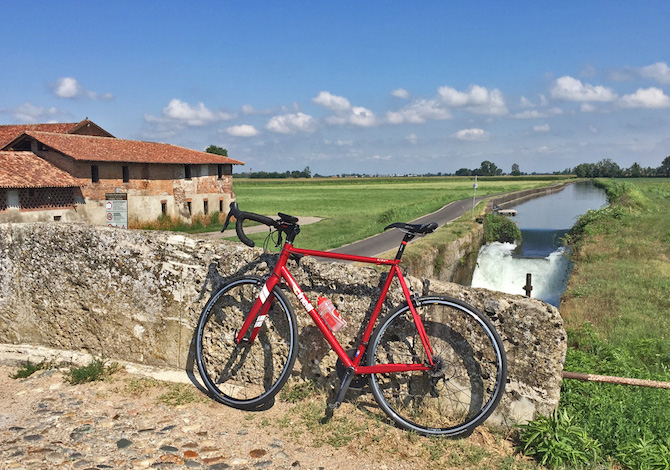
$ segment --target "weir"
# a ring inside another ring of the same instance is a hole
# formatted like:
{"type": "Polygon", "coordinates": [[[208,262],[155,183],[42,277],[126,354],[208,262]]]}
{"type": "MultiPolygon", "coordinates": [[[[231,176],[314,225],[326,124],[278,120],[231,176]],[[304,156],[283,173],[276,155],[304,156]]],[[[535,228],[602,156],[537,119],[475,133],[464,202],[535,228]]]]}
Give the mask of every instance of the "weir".
{"type": "Polygon", "coordinates": [[[497,242],[485,245],[480,250],[472,280],[472,287],[481,287],[511,294],[525,295],[524,287],[527,273],[532,274],[532,296],[558,307],[561,295],[565,289],[571,270],[571,265],[565,249],[561,244],[561,239],[574,224],[579,216],[591,209],[597,209],[606,204],[605,192],[588,181],[569,185],[559,192],[508,206],[517,210],[518,216],[515,220],[522,232],[523,240],[520,245],[497,242]]]}

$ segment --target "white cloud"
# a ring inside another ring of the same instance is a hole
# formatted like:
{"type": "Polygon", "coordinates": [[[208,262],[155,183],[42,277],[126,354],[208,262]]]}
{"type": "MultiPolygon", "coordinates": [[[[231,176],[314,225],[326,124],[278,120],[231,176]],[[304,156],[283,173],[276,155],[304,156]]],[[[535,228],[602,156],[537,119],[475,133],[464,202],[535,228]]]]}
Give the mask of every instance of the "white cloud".
{"type": "Polygon", "coordinates": [[[658,62],[649,66],[643,67],[639,70],[641,76],[654,79],[663,84],[670,84],[670,67],[664,62],[658,62]]]}
{"type": "Polygon", "coordinates": [[[531,110],[527,110],[520,113],[514,114],[513,117],[517,119],[531,119],[546,118],[551,117],[557,115],[561,115],[565,112],[560,108],[555,107],[550,109],[540,110],[535,109],[531,110]]]}
{"type": "Polygon", "coordinates": [[[194,106],[175,98],[170,101],[166,107],[162,110],[164,118],[191,126],[201,126],[213,122],[229,120],[234,118],[233,114],[219,111],[213,111],[209,109],[201,102],[194,106]]]}
{"type": "Polygon", "coordinates": [[[406,135],[405,139],[412,144],[414,144],[414,145],[418,143],[418,138],[416,134],[411,134],[407,136],[406,135]]]}
{"type": "Polygon", "coordinates": [[[239,137],[251,137],[258,136],[259,132],[254,126],[250,125],[238,125],[232,126],[227,128],[226,131],[229,135],[239,137]]]}
{"type": "Polygon", "coordinates": [[[670,108],[670,98],[659,88],[652,87],[647,89],[638,89],[635,93],[621,97],[619,103],[622,107],[631,108],[670,108]]]}
{"type": "Polygon", "coordinates": [[[580,111],[586,113],[592,112],[596,109],[594,105],[590,103],[582,103],[580,107],[580,111]]]}
{"type": "Polygon", "coordinates": [[[443,102],[448,106],[453,107],[461,107],[475,113],[482,114],[500,115],[507,114],[508,111],[501,91],[497,89],[489,90],[484,87],[476,85],[472,85],[467,92],[461,92],[451,87],[444,86],[438,88],[438,94],[443,102]]]}
{"type": "Polygon", "coordinates": [[[545,124],[543,125],[537,125],[533,127],[533,130],[536,132],[546,132],[550,131],[550,127],[549,124],[545,124]]]}
{"type": "Polygon", "coordinates": [[[391,93],[392,96],[403,99],[408,99],[410,96],[410,92],[402,88],[396,88],[398,89],[394,89],[391,93]]]}
{"type": "Polygon", "coordinates": [[[441,107],[440,103],[434,100],[426,100],[423,99],[414,101],[411,105],[398,111],[388,112],[386,116],[386,121],[392,124],[411,123],[423,123],[429,120],[441,120],[448,119],[452,117],[448,110],[441,107]]]}
{"type": "Polygon", "coordinates": [[[571,101],[590,101],[609,102],[613,101],[617,98],[617,94],[610,89],[602,86],[595,86],[588,83],[584,84],[579,80],[569,76],[564,76],[556,80],[550,93],[553,98],[561,99],[571,101]]]}
{"type": "Polygon", "coordinates": [[[354,125],[366,127],[372,126],[376,124],[376,117],[373,112],[366,108],[362,107],[353,107],[349,118],[349,122],[354,125]]]}
{"type": "Polygon", "coordinates": [[[391,159],[391,156],[389,155],[382,156],[380,155],[375,155],[371,157],[372,160],[383,161],[387,161],[391,159]]]}
{"type": "Polygon", "coordinates": [[[26,102],[18,107],[10,108],[0,108],[0,112],[10,114],[18,123],[43,123],[58,122],[59,118],[65,117],[65,113],[58,111],[55,107],[46,108],[33,105],[29,102],[26,102]]]}
{"type": "Polygon", "coordinates": [[[301,112],[275,116],[268,121],[265,127],[269,131],[282,134],[291,134],[299,132],[312,132],[316,130],[317,126],[315,119],[311,116],[301,112]]]}
{"type": "Polygon", "coordinates": [[[86,98],[94,100],[109,100],[113,99],[113,95],[109,93],[100,94],[95,92],[86,90],[74,77],[61,77],[52,85],[52,89],[55,95],[61,98],[69,99],[86,98]]]}
{"type": "Polygon", "coordinates": [[[457,132],[452,136],[460,140],[473,141],[483,141],[488,140],[489,136],[487,132],[482,129],[476,128],[469,129],[464,129],[457,132]]]}
{"type": "Polygon", "coordinates": [[[532,108],[536,106],[529,100],[526,97],[522,96],[521,95],[520,102],[520,106],[523,108],[532,108]]]}
{"type": "Polygon", "coordinates": [[[372,111],[364,107],[354,106],[347,112],[341,112],[335,115],[327,117],[325,120],[328,124],[335,125],[346,125],[348,124],[363,127],[368,127],[376,125],[378,122],[377,118],[372,111]]]}
{"type": "Polygon", "coordinates": [[[335,112],[343,111],[347,111],[352,107],[350,102],[345,98],[337,95],[333,95],[327,91],[321,91],[318,96],[312,99],[312,102],[318,105],[335,112]]]}

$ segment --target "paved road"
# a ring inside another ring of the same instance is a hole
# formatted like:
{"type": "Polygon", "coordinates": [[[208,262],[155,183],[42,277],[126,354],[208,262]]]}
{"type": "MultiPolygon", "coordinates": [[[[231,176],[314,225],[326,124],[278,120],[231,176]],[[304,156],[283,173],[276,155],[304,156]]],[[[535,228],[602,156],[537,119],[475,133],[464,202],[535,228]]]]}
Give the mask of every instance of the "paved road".
{"type": "MultiPolygon", "coordinates": [[[[373,257],[380,254],[398,248],[404,234],[398,230],[393,229],[333,250],[331,252],[373,257]]],[[[464,214],[472,209],[472,199],[468,198],[450,203],[437,211],[410,222],[419,224],[431,222],[436,222],[440,227],[464,214]]],[[[235,229],[228,229],[223,234],[219,231],[196,234],[196,236],[203,238],[217,239],[236,236],[235,229]]],[[[268,231],[267,227],[263,225],[245,227],[245,233],[249,234],[268,231]]],[[[307,225],[322,220],[316,217],[299,217],[299,225],[307,225]]],[[[475,197],[477,203],[491,195],[475,197]]]]}
{"type": "MultiPolygon", "coordinates": [[[[396,229],[392,229],[362,240],[330,251],[337,253],[343,253],[356,255],[373,257],[382,253],[398,248],[404,235],[403,233],[396,229]]],[[[419,218],[411,222],[419,224],[431,222],[436,222],[440,227],[451,221],[472,210],[472,198],[455,201],[447,205],[435,212],[419,218]]],[[[475,198],[477,204],[482,200],[491,197],[491,195],[481,196],[475,198]]]]}

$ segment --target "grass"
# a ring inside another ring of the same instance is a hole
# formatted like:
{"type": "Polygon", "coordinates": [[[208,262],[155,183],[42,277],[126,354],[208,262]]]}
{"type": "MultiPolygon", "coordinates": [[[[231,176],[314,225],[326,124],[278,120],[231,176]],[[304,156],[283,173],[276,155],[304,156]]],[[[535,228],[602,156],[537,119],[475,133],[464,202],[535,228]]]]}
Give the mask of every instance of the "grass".
{"type": "MultiPolygon", "coordinates": [[[[569,347],[564,369],[572,371],[670,382],[670,243],[670,179],[648,179],[631,181],[608,180],[598,182],[606,189],[611,206],[597,211],[591,211],[580,219],[568,237],[573,244],[574,269],[560,307],[568,332],[569,347]]],[[[670,467],[670,447],[666,437],[670,435],[670,394],[668,390],[564,380],[559,408],[584,432],[587,438],[597,441],[602,447],[601,464],[614,460],[632,469],[666,469],[670,467]]]]}
{"type": "Polygon", "coordinates": [[[167,385],[168,391],[160,395],[157,400],[160,403],[170,406],[179,406],[207,400],[204,395],[203,395],[190,384],[172,383],[167,385]]]}
{"type": "MultiPolygon", "coordinates": [[[[318,223],[302,227],[296,245],[301,247],[328,250],[380,233],[390,222],[411,220],[439,209],[450,202],[471,197],[474,178],[444,177],[418,178],[370,178],[287,180],[235,180],[234,184],[237,201],[241,210],[268,215],[275,215],[282,212],[297,216],[316,216],[325,219],[318,223]]],[[[495,178],[478,180],[477,195],[485,195],[547,186],[556,183],[556,178],[495,178]]],[[[250,236],[259,246],[265,235],[250,236]]]]}
{"type": "Polygon", "coordinates": [[[141,222],[134,220],[129,220],[129,228],[134,229],[157,230],[174,231],[190,233],[198,233],[215,231],[220,230],[225,219],[221,213],[217,211],[206,215],[197,215],[193,217],[190,223],[185,222],[183,219],[162,215],[152,222],[141,222]]]}
{"type": "MultiPolygon", "coordinates": [[[[325,412],[327,397],[325,392],[313,386],[311,382],[290,381],[285,387],[286,393],[282,392],[279,397],[285,408],[281,416],[273,420],[269,425],[282,431],[287,438],[308,446],[322,448],[326,446],[348,452],[354,451],[369,455],[380,452],[397,460],[413,464],[418,468],[434,467],[438,468],[489,469],[507,468],[512,469],[539,468],[533,464],[514,457],[512,447],[505,445],[504,437],[491,438],[491,434],[483,429],[476,431],[475,436],[458,440],[426,437],[394,427],[383,413],[365,396],[345,403],[328,419],[325,412]],[[478,435],[487,436],[486,441],[496,443],[490,447],[477,442],[478,435]]],[[[260,423],[259,427],[265,427],[265,423],[260,423]]]]}

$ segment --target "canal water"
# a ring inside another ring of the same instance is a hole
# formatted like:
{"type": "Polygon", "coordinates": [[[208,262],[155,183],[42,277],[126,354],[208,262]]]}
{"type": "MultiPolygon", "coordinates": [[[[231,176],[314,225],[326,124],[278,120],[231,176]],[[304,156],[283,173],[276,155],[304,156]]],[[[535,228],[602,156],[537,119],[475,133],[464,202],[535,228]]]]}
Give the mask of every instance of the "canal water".
{"type": "Polygon", "coordinates": [[[578,217],[591,209],[598,209],[607,203],[604,191],[589,182],[570,184],[559,192],[529,200],[507,208],[516,209],[517,215],[513,219],[522,231],[523,240],[520,245],[496,242],[483,246],[480,250],[473,275],[472,286],[514,294],[525,295],[526,274],[531,272],[533,289],[531,296],[539,299],[558,307],[561,295],[565,289],[571,269],[571,264],[561,244],[561,239],[576,222],[578,217]]]}

